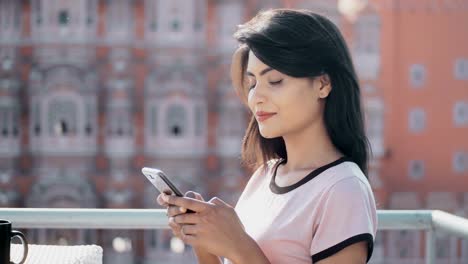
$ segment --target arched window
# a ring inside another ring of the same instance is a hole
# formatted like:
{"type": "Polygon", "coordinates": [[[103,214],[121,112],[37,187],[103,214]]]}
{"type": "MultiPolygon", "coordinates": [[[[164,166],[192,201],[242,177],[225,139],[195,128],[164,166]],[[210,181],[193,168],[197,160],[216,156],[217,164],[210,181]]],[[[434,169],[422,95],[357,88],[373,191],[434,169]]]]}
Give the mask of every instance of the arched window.
{"type": "Polygon", "coordinates": [[[71,100],[60,100],[56,99],[49,104],[48,113],[49,118],[48,122],[49,132],[50,135],[59,136],[67,136],[71,135],[76,134],[77,120],[77,110],[76,103],[71,100]]]}
{"type": "Polygon", "coordinates": [[[187,115],[186,110],[183,106],[179,105],[172,105],[168,107],[166,115],[166,133],[172,137],[182,137],[186,135],[187,125],[187,115]]]}

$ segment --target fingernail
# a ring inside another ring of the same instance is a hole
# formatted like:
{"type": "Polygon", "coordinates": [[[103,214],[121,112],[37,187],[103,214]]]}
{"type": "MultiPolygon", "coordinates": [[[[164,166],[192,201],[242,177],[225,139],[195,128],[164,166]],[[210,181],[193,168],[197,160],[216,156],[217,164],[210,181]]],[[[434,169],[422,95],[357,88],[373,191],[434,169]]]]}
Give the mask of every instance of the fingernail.
{"type": "Polygon", "coordinates": [[[187,209],[183,207],[179,207],[180,212],[185,213],[187,209]]]}
{"type": "Polygon", "coordinates": [[[168,220],[170,222],[174,222],[174,217],[169,217],[168,220]]]}
{"type": "Polygon", "coordinates": [[[185,196],[188,197],[192,198],[196,198],[196,197],[194,193],[195,192],[189,191],[188,191],[185,196]]]}
{"type": "Polygon", "coordinates": [[[164,194],[162,194],[162,197],[163,201],[167,202],[167,196],[164,194]]]}

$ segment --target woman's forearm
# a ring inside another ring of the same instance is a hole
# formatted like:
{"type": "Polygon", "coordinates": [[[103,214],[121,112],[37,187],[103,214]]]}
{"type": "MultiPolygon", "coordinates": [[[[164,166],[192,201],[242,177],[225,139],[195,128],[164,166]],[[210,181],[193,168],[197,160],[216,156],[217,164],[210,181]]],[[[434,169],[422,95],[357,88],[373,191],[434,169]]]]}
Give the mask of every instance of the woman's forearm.
{"type": "Polygon", "coordinates": [[[243,243],[239,243],[239,247],[236,251],[236,255],[230,260],[235,264],[270,264],[270,262],[254,239],[249,236],[248,235],[243,243]]]}
{"type": "Polygon", "coordinates": [[[194,248],[193,249],[195,254],[197,258],[197,262],[200,264],[222,264],[222,260],[217,256],[207,252],[206,251],[198,250],[194,248]]]}

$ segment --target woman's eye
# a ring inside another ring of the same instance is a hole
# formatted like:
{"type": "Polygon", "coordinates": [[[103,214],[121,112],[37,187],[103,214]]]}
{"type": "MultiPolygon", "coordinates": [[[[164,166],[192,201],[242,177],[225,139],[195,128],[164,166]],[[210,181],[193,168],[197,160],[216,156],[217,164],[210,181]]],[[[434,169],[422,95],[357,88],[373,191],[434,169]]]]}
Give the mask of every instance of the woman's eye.
{"type": "Polygon", "coordinates": [[[256,83],[252,83],[250,84],[249,85],[249,90],[253,89],[254,87],[255,89],[256,83]]]}
{"type": "Polygon", "coordinates": [[[269,85],[277,85],[281,83],[282,81],[282,79],[278,81],[272,81],[268,82],[271,84],[269,85]]]}

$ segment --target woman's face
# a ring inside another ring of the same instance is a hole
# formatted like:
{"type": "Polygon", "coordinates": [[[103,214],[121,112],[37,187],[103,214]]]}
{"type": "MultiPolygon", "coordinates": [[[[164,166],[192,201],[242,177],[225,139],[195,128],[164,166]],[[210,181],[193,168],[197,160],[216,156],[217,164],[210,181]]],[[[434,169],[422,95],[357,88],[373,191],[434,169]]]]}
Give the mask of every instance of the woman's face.
{"type": "Polygon", "coordinates": [[[325,100],[320,99],[327,96],[331,89],[329,83],[324,85],[323,78],[297,78],[286,75],[278,71],[273,69],[262,62],[250,50],[246,72],[248,95],[248,105],[257,121],[260,133],[264,138],[273,138],[281,136],[293,135],[303,130],[313,126],[322,118],[325,100]]]}

